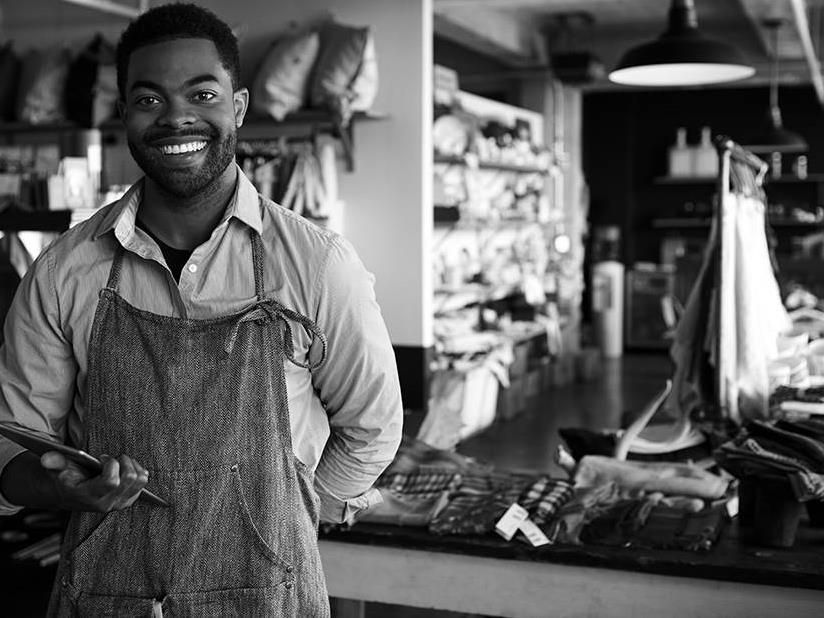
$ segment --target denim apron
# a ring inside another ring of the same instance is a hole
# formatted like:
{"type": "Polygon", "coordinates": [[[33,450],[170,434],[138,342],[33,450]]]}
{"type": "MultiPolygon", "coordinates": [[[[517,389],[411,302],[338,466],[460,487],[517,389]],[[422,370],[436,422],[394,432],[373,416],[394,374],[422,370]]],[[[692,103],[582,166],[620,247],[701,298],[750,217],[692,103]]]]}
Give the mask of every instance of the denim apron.
{"type": "Polygon", "coordinates": [[[326,354],[326,338],[309,319],[264,296],[263,249],[259,234],[251,232],[257,302],[241,312],[213,319],[193,320],[158,315],[133,307],[117,293],[124,250],[119,244],[106,287],[100,293],[89,345],[87,443],[83,446],[89,453],[128,454],[149,470],[148,488],[171,503],[169,509],[137,501],[131,508],[105,513],[73,512],[67,531],[49,610],[49,616],[186,617],[329,616],[328,598],[317,545],[319,502],[313,488],[313,473],[293,456],[284,373],[284,358],[313,370],[316,366],[295,361],[289,319],[300,324],[323,344],[322,363],[326,354]]]}

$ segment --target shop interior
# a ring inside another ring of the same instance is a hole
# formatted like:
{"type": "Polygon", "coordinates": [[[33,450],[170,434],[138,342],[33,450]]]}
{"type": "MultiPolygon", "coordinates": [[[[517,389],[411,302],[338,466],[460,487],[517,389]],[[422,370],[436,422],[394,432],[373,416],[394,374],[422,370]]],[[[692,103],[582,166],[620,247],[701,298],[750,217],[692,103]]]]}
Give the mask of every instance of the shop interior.
{"type": "MultiPolygon", "coordinates": [[[[197,0],[226,20],[239,38],[244,82],[251,90],[251,113],[238,133],[237,162],[262,194],[349,239],[375,278],[376,294],[394,347],[404,402],[404,440],[394,462],[375,483],[385,501],[352,525],[321,526],[319,541],[334,615],[341,618],[485,616],[817,616],[824,605],[824,122],[824,84],[820,62],[824,40],[824,0],[308,0],[285,2],[197,0]],[[360,45],[356,62],[348,61],[350,102],[342,111],[311,103],[313,57],[302,43],[332,22],[348,26],[360,45]]],[[[162,0],[0,0],[0,315],[4,316],[20,278],[50,241],[119,196],[139,177],[115,110],[113,47],[130,16],[162,0]]],[[[0,615],[43,616],[55,571],[63,519],[57,514],[27,510],[0,523],[0,615]]]]}

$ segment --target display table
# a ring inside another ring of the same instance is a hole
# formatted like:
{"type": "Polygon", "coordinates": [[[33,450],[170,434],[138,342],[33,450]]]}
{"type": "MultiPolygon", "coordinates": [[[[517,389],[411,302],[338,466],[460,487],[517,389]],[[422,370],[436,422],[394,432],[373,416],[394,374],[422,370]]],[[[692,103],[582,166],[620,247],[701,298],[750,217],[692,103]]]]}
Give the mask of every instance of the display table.
{"type": "Polygon", "coordinates": [[[526,617],[568,616],[629,617],[647,616],[750,617],[780,616],[786,618],[824,615],[824,530],[801,527],[794,549],[772,549],[743,545],[735,525],[728,526],[716,548],[706,553],[583,546],[547,546],[536,549],[518,541],[507,543],[494,537],[438,537],[417,529],[359,523],[349,530],[337,530],[322,534],[320,545],[330,596],[358,601],[337,604],[338,617],[362,615],[362,600],[499,616],[526,617]]]}

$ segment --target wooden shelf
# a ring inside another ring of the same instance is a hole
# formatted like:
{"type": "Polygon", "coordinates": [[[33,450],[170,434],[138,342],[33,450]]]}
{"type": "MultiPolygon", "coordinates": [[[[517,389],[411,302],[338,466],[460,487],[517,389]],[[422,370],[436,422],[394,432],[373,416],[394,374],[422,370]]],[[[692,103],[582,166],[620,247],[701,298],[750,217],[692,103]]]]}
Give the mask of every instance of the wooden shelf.
{"type": "MultiPolygon", "coordinates": [[[[532,166],[528,166],[498,162],[484,162],[480,161],[477,165],[477,169],[520,173],[527,174],[534,174],[549,175],[548,170],[532,166]]],[[[474,167],[469,164],[464,157],[435,155],[434,160],[434,164],[460,165],[467,167],[474,167]]]]}
{"type": "MultiPolygon", "coordinates": [[[[658,185],[715,185],[718,181],[717,177],[679,177],[661,176],[653,179],[653,184],[658,185]]],[[[811,184],[824,182],[824,173],[809,174],[803,179],[790,175],[783,176],[779,178],[774,179],[769,176],[765,177],[765,186],[772,184],[811,184]]]]}
{"type": "Polygon", "coordinates": [[[459,206],[436,205],[433,211],[433,219],[435,224],[453,227],[460,229],[485,230],[483,229],[496,230],[505,229],[530,225],[541,225],[540,221],[521,218],[505,218],[492,221],[486,220],[479,220],[461,221],[459,206]]]}
{"type": "Polygon", "coordinates": [[[458,310],[475,305],[487,303],[505,299],[520,292],[520,284],[503,285],[468,284],[459,288],[436,289],[434,295],[435,314],[458,310]]]}
{"type": "Polygon", "coordinates": [[[0,212],[0,231],[30,231],[53,232],[62,232],[70,228],[72,210],[48,210],[24,211],[10,208],[0,212]]]}
{"type": "MultiPolygon", "coordinates": [[[[256,114],[247,115],[242,126],[237,130],[238,140],[262,140],[282,137],[291,138],[307,138],[319,133],[328,133],[341,140],[347,170],[352,171],[354,164],[353,159],[352,126],[355,122],[385,119],[386,115],[375,112],[358,112],[354,114],[348,127],[340,127],[330,113],[324,110],[306,109],[289,114],[281,121],[277,121],[267,116],[256,114]]],[[[0,135],[35,133],[63,133],[81,130],[85,128],[75,123],[64,121],[62,122],[39,125],[18,122],[10,123],[0,123],[0,135]]],[[[102,122],[98,128],[105,133],[124,133],[125,128],[122,122],[116,117],[102,122]]]]}
{"type": "MultiPolygon", "coordinates": [[[[676,217],[674,218],[661,218],[652,220],[652,227],[656,229],[695,229],[708,228],[712,220],[708,217],[676,217]]],[[[807,222],[791,220],[772,220],[768,223],[774,228],[778,228],[787,229],[792,228],[812,231],[818,229],[824,230],[824,221],[820,222],[807,222]]]]}

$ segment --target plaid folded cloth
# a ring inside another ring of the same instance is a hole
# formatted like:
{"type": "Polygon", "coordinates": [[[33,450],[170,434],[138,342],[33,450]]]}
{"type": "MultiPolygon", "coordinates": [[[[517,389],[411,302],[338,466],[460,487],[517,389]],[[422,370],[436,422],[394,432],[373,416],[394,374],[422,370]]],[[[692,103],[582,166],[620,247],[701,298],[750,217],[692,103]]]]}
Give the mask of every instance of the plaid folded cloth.
{"type": "Polygon", "coordinates": [[[413,473],[396,473],[382,476],[375,485],[379,488],[387,490],[399,495],[414,495],[421,498],[434,496],[446,491],[453,491],[461,481],[461,475],[454,472],[415,472],[413,473]]]}
{"type": "Polygon", "coordinates": [[[563,505],[567,503],[574,493],[572,484],[568,481],[542,476],[533,482],[520,497],[519,502],[530,514],[530,519],[540,527],[549,522],[563,505]]]}
{"type": "Polygon", "coordinates": [[[512,503],[516,502],[523,490],[523,486],[518,486],[490,493],[460,493],[452,498],[447,505],[429,524],[429,531],[434,534],[441,535],[451,534],[456,535],[484,535],[492,532],[496,523],[512,503]]]}

